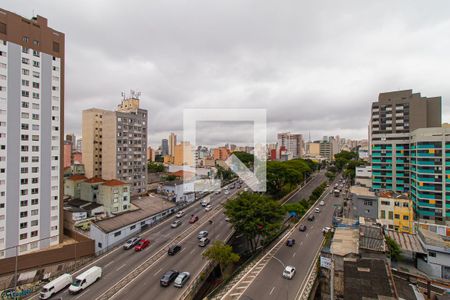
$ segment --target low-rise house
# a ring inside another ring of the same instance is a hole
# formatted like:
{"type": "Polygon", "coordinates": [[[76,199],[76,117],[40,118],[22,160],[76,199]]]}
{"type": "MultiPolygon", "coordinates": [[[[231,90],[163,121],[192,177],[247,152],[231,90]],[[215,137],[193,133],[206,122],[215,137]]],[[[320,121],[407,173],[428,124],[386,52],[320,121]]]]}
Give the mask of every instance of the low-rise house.
{"type": "Polygon", "coordinates": [[[372,186],[372,167],[370,166],[364,166],[362,167],[356,167],[355,172],[355,184],[369,188],[373,187],[372,186]]]}
{"type": "Polygon", "coordinates": [[[414,219],[413,204],[412,200],[407,196],[409,195],[394,193],[396,192],[387,191],[385,192],[380,192],[378,200],[378,222],[387,227],[386,228],[395,230],[400,232],[414,233],[414,219]]]}
{"type": "Polygon", "coordinates": [[[195,201],[194,182],[184,182],[180,180],[176,180],[174,181],[169,181],[164,183],[162,187],[161,192],[167,196],[169,200],[176,202],[191,202],[195,201]]]}
{"type": "Polygon", "coordinates": [[[138,234],[161,219],[177,211],[176,205],[157,196],[151,194],[150,196],[142,197],[132,200],[131,202],[134,209],[103,220],[95,221],[91,224],[90,234],[90,238],[95,240],[95,249],[96,253],[107,250],[116,245],[125,241],[130,237],[138,234]]]}
{"type": "Polygon", "coordinates": [[[81,193],[80,191],[81,196],[80,198],[86,201],[95,202],[97,202],[99,190],[99,186],[101,185],[106,181],[103,179],[98,177],[94,177],[88,179],[81,183],[81,193]]]}
{"type": "Polygon", "coordinates": [[[98,192],[97,203],[103,205],[105,210],[108,215],[120,213],[126,211],[130,208],[131,195],[130,194],[130,185],[124,182],[117,180],[107,180],[102,183],[98,188],[98,192]]]}
{"type": "Polygon", "coordinates": [[[353,213],[354,217],[360,217],[369,218],[373,220],[376,220],[378,216],[378,198],[374,192],[367,187],[359,186],[351,186],[350,191],[353,207],[353,213]]]}
{"type": "Polygon", "coordinates": [[[422,257],[418,257],[417,262],[417,268],[421,271],[427,274],[432,277],[442,278],[443,279],[450,280],[450,241],[445,239],[444,237],[425,229],[419,229],[418,234],[420,243],[425,250],[426,255],[422,257]]]}
{"type": "Polygon", "coordinates": [[[65,181],[64,182],[64,195],[70,196],[71,198],[75,199],[79,199],[81,196],[81,183],[87,180],[87,178],[83,175],[73,175],[63,180],[65,181]]]}

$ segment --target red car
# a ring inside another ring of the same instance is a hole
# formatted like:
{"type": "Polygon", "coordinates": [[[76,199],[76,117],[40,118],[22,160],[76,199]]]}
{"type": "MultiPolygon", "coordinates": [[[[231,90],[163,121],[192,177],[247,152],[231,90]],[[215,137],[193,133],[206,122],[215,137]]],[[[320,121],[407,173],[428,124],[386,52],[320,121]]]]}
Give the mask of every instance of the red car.
{"type": "Polygon", "coordinates": [[[190,224],[192,224],[199,220],[198,216],[196,216],[192,215],[189,221],[190,224]]]}
{"type": "Polygon", "coordinates": [[[150,241],[146,239],[141,239],[138,244],[134,248],[136,252],[140,251],[144,249],[150,245],[150,241]]]}

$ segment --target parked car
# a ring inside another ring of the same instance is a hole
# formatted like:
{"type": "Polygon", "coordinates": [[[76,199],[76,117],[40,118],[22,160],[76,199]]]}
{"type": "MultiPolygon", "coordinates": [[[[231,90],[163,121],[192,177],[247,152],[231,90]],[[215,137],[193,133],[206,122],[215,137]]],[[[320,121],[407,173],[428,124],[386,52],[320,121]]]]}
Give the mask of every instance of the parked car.
{"type": "Polygon", "coordinates": [[[138,237],[134,237],[130,239],[123,245],[123,249],[128,250],[135,246],[140,240],[140,238],[138,237]]]}
{"type": "Polygon", "coordinates": [[[208,231],[200,231],[198,234],[198,239],[200,239],[208,236],[208,231]]]}
{"type": "Polygon", "coordinates": [[[320,207],[321,206],[324,206],[325,204],[325,202],[323,200],[319,202],[320,207]]]}
{"type": "Polygon", "coordinates": [[[295,239],[291,239],[291,238],[286,241],[286,246],[287,246],[291,247],[295,245],[295,239]]]}
{"type": "Polygon", "coordinates": [[[192,224],[199,220],[198,216],[196,216],[192,215],[189,221],[190,224],[192,224]]]}
{"type": "Polygon", "coordinates": [[[199,245],[200,247],[204,247],[208,245],[210,241],[207,237],[204,237],[199,240],[199,245]]]}
{"type": "Polygon", "coordinates": [[[322,230],[322,231],[324,234],[330,232],[332,229],[329,227],[324,227],[322,230]]]}
{"type": "Polygon", "coordinates": [[[177,212],[176,217],[176,218],[180,218],[184,216],[184,212],[185,211],[181,210],[177,212]]]}
{"type": "Polygon", "coordinates": [[[225,221],[228,222],[230,222],[230,218],[229,217],[225,217],[225,221]]]}
{"type": "Polygon", "coordinates": [[[88,287],[95,282],[101,278],[102,274],[102,268],[101,268],[97,266],[92,267],[76,277],[72,284],[71,284],[69,288],[69,292],[70,294],[74,294],[78,293],[88,287]]]}
{"type": "Polygon", "coordinates": [[[212,205],[208,204],[210,205],[208,205],[205,207],[205,211],[210,211],[212,209],[212,205]]]}
{"type": "Polygon", "coordinates": [[[248,188],[246,186],[244,189],[244,192],[248,192],[248,188]]]}
{"type": "Polygon", "coordinates": [[[315,209],[315,213],[320,213],[320,210],[317,206],[315,209]]]}
{"type": "Polygon", "coordinates": [[[299,231],[306,231],[307,228],[306,225],[302,224],[300,224],[299,229],[299,231]]]}
{"type": "Polygon", "coordinates": [[[283,272],[283,277],[288,279],[292,279],[294,276],[296,271],[295,267],[291,266],[286,266],[283,272]]]}
{"type": "Polygon", "coordinates": [[[314,221],[315,217],[313,214],[310,214],[307,219],[309,220],[307,221],[314,221]]]}
{"type": "Polygon", "coordinates": [[[163,275],[160,280],[160,285],[164,287],[166,287],[170,285],[170,283],[174,281],[179,274],[179,272],[174,270],[170,270],[163,275]]]}
{"type": "Polygon", "coordinates": [[[215,194],[220,194],[221,190],[219,189],[215,191],[215,194]]]}
{"type": "Polygon", "coordinates": [[[182,223],[182,221],[178,219],[179,220],[174,220],[171,225],[172,229],[173,228],[179,227],[182,223]]]}
{"type": "Polygon", "coordinates": [[[225,190],[224,194],[227,195],[229,194],[229,190],[225,190]]]}
{"type": "Polygon", "coordinates": [[[69,274],[64,274],[62,275],[43,286],[43,287],[40,292],[39,297],[41,299],[47,299],[49,298],[63,289],[71,285],[72,281],[72,276],[69,274]]]}
{"type": "Polygon", "coordinates": [[[174,282],[174,287],[177,287],[182,288],[186,282],[187,282],[190,277],[190,273],[188,272],[181,272],[176,278],[174,282]]]}
{"type": "Polygon", "coordinates": [[[169,247],[168,251],[168,255],[171,256],[172,256],[179,252],[182,248],[182,246],[177,244],[175,245],[173,245],[169,247]]]}
{"type": "Polygon", "coordinates": [[[136,248],[134,248],[136,252],[137,252],[141,251],[146,248],[150,245],[150,241],[147,239],[141,239],[135,247],[136,248]]]}

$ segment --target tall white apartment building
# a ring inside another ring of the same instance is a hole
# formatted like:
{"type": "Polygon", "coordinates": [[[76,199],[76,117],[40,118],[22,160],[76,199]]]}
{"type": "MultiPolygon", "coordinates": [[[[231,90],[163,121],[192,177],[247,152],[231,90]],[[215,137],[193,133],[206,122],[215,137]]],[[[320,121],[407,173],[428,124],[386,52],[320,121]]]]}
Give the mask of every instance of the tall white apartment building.
{"type": "Polygon", "coordinates": [[[28,19],[0,8],[0,259],[26,253],[58,244],[62,237],[62,175],[64,104],[64,34],[47,27],[47,19],[39,16],[28,19]]]}

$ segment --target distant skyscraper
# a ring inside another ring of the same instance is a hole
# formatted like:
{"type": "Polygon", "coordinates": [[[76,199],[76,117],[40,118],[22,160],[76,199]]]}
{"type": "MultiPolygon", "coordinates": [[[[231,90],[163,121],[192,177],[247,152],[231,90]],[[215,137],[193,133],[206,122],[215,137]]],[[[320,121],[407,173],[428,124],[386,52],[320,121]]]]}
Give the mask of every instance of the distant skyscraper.
{"type": "Polygon", "coordinates": [[[284,148],[287,153],[287,154],[293,158],[296,158],[303,157],[305,153],[304,152],[305,147],[303,137],[301,134],[294,134],[287,132],[285,133],[280,133],[277,135],[278,141],[278,145],[279,149],[284,148]]]}
{"type": "Polygon", "coordinates": [[[48,27],[46,18],[39,16],[28,19],[0,8],[0,143],[2,147],[0,155],[0,241],[0,259],[41,249],[58,244],[62,237],[63,230],[62,213],[63,200],[62,193],[64,136],[63,138],[64,118],[64,72],[65,38],[64,34],[48,27]]]}
{"type": "Polygon", "coordinates": [[[82,140],[80,137],[78,140],[77,138],[76,146],[76,150],[80,152],[82,152],[82,140]]]}
{"type": "Polygon", "coordinates": [[[169,137],[169,155],[174,156],[175,154],[175,147],[177,144],[177,136],[173,133],[171,133],[169,137]]]}
{"type": "Polygon", "coordinates": [[[378,101],[372,103],[370,127],[370,141],[372,153],[372,163],[373,189],[377,190],[381,189],[392,190],[398,192],[405,192],[410,191],[410,132],[418,128],[441,127],[441,97],[435,97],[431,98],[423,97],[418,93],[413,93],[412,90],[404,90],[384,93],[380,93],[378,101]]]}
{"type": "Polygon", "coordinates": [[[65,141],[66,139],[66,141],[71,143],[72,145],[72,149],[75,149],[76,143],[76,138],[75,134],[71,133],[72,134],[67,134],[66,137],[65,141]]]}
{"type": "Polygon", "coordinates": [[[162,156],[169,155],[169,144],[167,139],[162,139],[161,148],[161,154],[162,156]]]}

